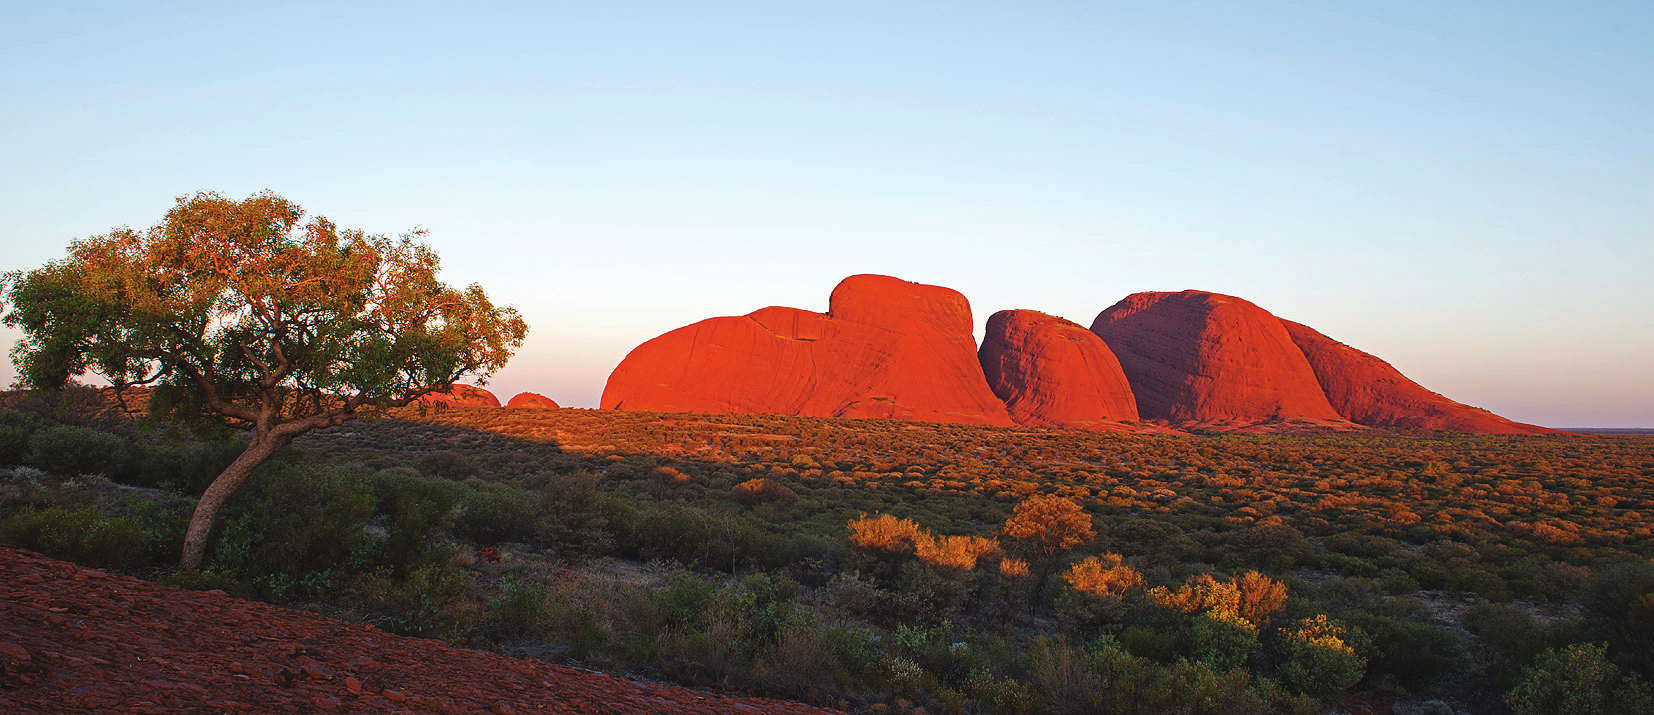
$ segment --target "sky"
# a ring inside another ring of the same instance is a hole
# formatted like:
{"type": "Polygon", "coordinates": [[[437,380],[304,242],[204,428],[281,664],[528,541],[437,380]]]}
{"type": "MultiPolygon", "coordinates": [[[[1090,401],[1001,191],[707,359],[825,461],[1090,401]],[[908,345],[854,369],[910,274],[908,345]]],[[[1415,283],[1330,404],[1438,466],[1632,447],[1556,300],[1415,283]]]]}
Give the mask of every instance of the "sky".
{"type": "Polygon", "coordinates": [[[1031,307],[1084,324],[1132,291],[1198,289],[1237,295],[1385,359],[1428,388],[1515,419],[1554,426],[1654,426],[1654,2],[1416,2],[864,3],[79,4],[3,2],[0,18],[0,270],[28,269],[60,256],[71,239],[157,223],[178,196],[208,189],[239,198],[268,188],[343,226],[392,235],[423,226],[451,284],[481,283],[495,301],[516,306],[530,325],[528,342],[488,386],[503,398],[531,389],[569,406],[596,407],[608,373],[636,345],[683,324],[777,304],[824,311],[831,288],[846,275],[875,272],[958,289],[971,300],[978,331],[995,310],[1031,307]]]}

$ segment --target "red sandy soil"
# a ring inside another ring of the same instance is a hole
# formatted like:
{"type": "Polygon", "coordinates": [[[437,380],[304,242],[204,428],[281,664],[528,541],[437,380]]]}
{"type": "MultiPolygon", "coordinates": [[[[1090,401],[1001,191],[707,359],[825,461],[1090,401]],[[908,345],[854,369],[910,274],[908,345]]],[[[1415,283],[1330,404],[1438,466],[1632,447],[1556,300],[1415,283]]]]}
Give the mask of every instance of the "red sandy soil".
{"type": "Polygon", "coordinates": [[[1222,420],[1261,422],[1292,419],[1341,420],[1324,393],[1310,365],[1278,318],[1244,299],[1189,289],[1179,293],[1150,292],[1133,294],[1099,314],[1091,328],[1119,358],[1136,397],[1140,414],[1145,418],[1187,422],[1222,420]]]}
{"type": "Polygon", "coordinates": [[[832,711],[794,703],[704,693],[674,686],[650,684],[384,633],[365,626],[215,594],[186,591],[91,569],[0,546],[0,712],[9,713],[380,713],[828,713],[832,711]]]}
{"type": "Polygon", "coordinates": [[[1113,423],[1138,420],[1136,401],[1119,361],[1099,337],[1072,321],[1031,310],[1006,310],[995,313],[988,321],[979,355],[985,376],[994,393],[1004,400],[1013,419],[1022,424],[1101,428],[1113,423]]]}
{"type": "Polygon", "coordinates": [[[977,358],[969,302],[957,291],[875,275],[848,276],[833,290],[828,314],[771,306],[743,316],[711,318],[667,333],[636,347],[611,374],[602,397],[602,408],[670,412],[777,414],[800,416],[882,418],[1009,426],[1013,424],[1003,404],[988,387],[977,358]]]}
{"type": "Polygon", "coordinates": [[[506,403],[506,407],[515,408],[559,409],[560,407],[555,401],[548,397],[532,392],[523,392],[514,396],[506,403]]]}

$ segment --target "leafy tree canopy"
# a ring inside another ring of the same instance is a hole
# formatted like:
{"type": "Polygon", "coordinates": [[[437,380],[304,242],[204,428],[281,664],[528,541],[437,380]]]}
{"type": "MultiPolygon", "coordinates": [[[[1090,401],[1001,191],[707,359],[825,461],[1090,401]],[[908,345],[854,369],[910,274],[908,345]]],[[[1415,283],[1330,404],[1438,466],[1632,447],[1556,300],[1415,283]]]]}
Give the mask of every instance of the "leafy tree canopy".
{"type": "Polygon", "coordinates": [[[67,257],[33,270],[7,273],[8,324],[25,333],[11,353],[25,387],[50,390],[85,372],[105,376],[117,389],[152,384],[151,414],[200,426],[252,431],[249,449],[202,497],[187,543],[184,564],[191,567],[189,550],[202,550],[213,511],[259,462],[301,433],[409,402],[467,377],[483,380],[503,366],[525,337],[527,327],[514,308],[494,306],[479,285],[457,290],[438,281],[439,260],[416,229],[395,239],[339,227],[320,215],[302,223],[302,207],[266,191],[238,202],[210,192],[179,198],[162,222],[141,233],[125,227],[71,243],[67,257]]]}

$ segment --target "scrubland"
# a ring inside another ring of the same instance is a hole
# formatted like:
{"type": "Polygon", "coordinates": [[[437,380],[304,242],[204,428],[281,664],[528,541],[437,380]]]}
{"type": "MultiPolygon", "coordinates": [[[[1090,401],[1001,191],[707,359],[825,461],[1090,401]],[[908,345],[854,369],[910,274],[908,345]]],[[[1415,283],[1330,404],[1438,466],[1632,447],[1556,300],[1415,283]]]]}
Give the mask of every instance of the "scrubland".
{"type": "Polygon", "coordinates": [[[1316,712],[1330,704],[1383,711],[1647,712],[1654,644],[1654,436],[1501,437],[1418,433],[1150,435],[863,420],[461,407],[405,411],[312,434],[284,451],[231,500],[201,572],[172,571],[193,496],[240,450],[234,445],[116,419],[98,419],[25,399],[0,414],[0,466],[0,505],[0,540],[44,553],[176,584],[321,611],[395,632],[630,675],[876,712],[1316,712]]]}

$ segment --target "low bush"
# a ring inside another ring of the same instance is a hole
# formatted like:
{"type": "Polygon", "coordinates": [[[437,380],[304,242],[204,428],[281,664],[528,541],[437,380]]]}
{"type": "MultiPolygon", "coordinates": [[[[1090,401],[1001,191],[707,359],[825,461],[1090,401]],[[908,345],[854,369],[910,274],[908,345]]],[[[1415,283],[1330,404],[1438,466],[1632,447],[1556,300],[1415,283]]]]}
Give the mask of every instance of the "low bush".
{"type": "Polygon", "coordinates": [[[98,566],[132,566],[140,562],[149,536],[136,520],[124,518],[107,518],[92,506],[72,511],[60,508],[23,511],[0,522],[0,539],[9,544],[36,551],[53,557],[98,566]]]}

